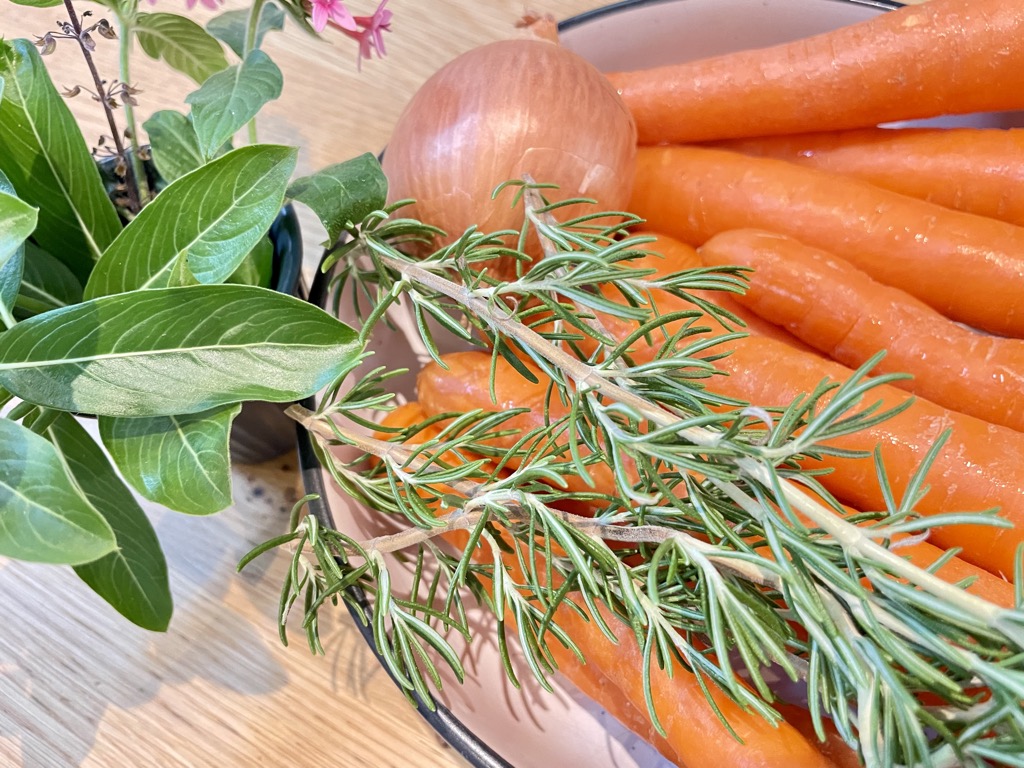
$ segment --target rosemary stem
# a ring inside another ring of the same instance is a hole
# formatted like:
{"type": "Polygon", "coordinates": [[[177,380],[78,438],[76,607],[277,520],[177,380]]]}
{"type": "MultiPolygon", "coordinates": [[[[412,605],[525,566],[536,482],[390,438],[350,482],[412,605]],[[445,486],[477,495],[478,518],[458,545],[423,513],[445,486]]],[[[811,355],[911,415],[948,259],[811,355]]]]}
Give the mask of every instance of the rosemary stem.
{"type": "MultiPolygon", "coordinates": [[[[580,391],[593,390],[630,408],[659,427],[670,427],[679,421],[674,414],[610,380],[604,371],[570,355],[530,328],[500,315],[488,301],[478,296],[471,290],[405,259],[387,254],[378,254],[387,265],[411,279],[460,303],[469,312],[485,320],[506,336],[533,350],[572,379],[580,391]]],[[[883,564],[892,573],[908,580],[931,594],[956,606],[993,627],[1005,609],[947,583],[934,574],[919,568],[871,539],[859,528],[836,515],[787,480],[781,480],[780,487],[787,502],[855,554],[883,564]]],[[[768,487],[772,486],[772,475],[762,462],[752,458],[740,457],[735,460],[737,468],[748,477],[768,487]]],[[[719,433],[700,427],[688,427],[677,431],[680,438],[698,446],[714,446],[720,439],[719,433]]]]}
{"type": "MultiPolygon", "coordinates": [[[[285,415],[293,419],[306,429],[320,438],[330,439],[342,439],[347,443],[365,453],[374,455],[383,460],[390,461],[404,465],[408,463],[413,471],[425,466],[427,462],[423,459],[414,458],[411,450],[399,443],[383,440],[345,429],[334,423],[328,424],[313,412],[297,404],[292,404],[285,411],[285,415]]],[[[477,494],[480,485],[467,481],[454,481],[447,483],[456,493],[471,498],[477,494]]]]}
{"type": "MultiPolygon", "coordinates": [[[[557,226],[558,222],[550,212],[541,212],[544,206],[543,200],[538,189],[530,185],[534,181],[526,174],[527,185],[524,192],[525,214],[533,224],[541,244],[545,257],[551,257],[557,254],[557,247],[550,237],[546,233],[548,229],[557,226]]],[[[574,300],[573,304],[584,323],[601,336],[610,339],[611,335],[599,318],[581,309],[579,302],[574,300]]],[[[611,362],[616,368],[621,370],[625,368],[625,364],[620,358],[616,358],[611,362]]],[[[564,276],[567,271],[564,267],[556,270],[555,275],[564,276]]],[[[555,321],[560,325],[563,321],[559,320],[555,321]]],[[[556,288],[552,284],[551,291],[556,288]]]]}
{"type": "MultiPolygon", "coordinates": [[[[735,573],[750,582],[778,589],[782,587],[778,575],[747,561],[722,555],[716,546],[684,533],[653,525],[625,526],[608,525],[589,517],[558,511],[559,518],[582,533],[601,540],[638,544],[657,544],[673,541],[692,558],[701,559],[735,573]]],[[[297,404],[289,406],[285,413],[319,438],[340,439],[364,452],[405,467],[414,472],[426,466],[429,460],[415,455],[413,451],[399,443],[385,441],[348,430],[336,424],[327,424],[313,412],[297,404]]],[[[430,538],[455,530],[470,529],[478,523],[483,512],[470,508],[437,517],[438,526],[430,529],[413,529],[378,538],[366,543],[366,548],[384,552],[399,551],[416,545],[430,538]]],[[[483,498],[488,490],[486,485],[464,480],[446,482],[447,486],[470,501],[483,498]]],[[[492,492],[488,500],[496,504],[506,501],[506,507],[522,507],[518,492],[502,491],[505,499],[497,499],[492,492]]],[[[513,523],[526,522],[529,516],[512,514],[508,520],[513,523]]]]}

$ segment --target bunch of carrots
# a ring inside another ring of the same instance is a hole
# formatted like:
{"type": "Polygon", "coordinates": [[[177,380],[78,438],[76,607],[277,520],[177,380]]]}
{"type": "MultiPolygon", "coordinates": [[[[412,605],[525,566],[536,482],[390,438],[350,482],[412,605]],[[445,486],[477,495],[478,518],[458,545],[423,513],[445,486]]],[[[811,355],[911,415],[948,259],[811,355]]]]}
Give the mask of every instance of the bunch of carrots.
{"type": "MultiPolygon", "coordinates": [[[[1024,129],[892,128],[880,124],[951,114],[1024,110],[1024,3],[1019,0],[931,0],[806,40],[657,69],[608,75],[636,117],[641,145],[631,210],[646,220],[656,253],[642,263],[662,274],[703,266],[740,265],[751,269],[749,291],[733,298],[709,297],[746,321],[749,337],[731,342],[715,385],[722,394],[764,406],[785,406],[826,379],[840,382],[882,349],[887,352],[877,370],[912,374],[908,379],[872,391],[888,408],[914,398],[896,417],[835,442],[839,448],[881,453],[895,494],[903,493],[926,453],[943,432],[950,431],[927,478],[930,489],[917,507],[924,514],[998,509],[1012,527],[951,526],[934,530],[928,542],[909,543],[902,552],[924,568],[958,548],[937,573],[951,582],[974,578],[968,589],[1001,606],[1014,606],[1013,560],[1024,539],[1024,180],[1024,129]]],[[[730,766],[857,766],[857,755],[836,738],[820,744],[804,711],[788,707],[777,729],[713,691],[714,700],[740,740],[726,730],[695,677],[679,670],[655,688],[664,737],[649,726],[640,678],[641,655],[626,627],[616,648],[594,627],[567,610],[554,617],[587,653],[586,668],[567,652],[562,671],[653,742],[668,757],[691,768],[730,766]]],[[[419,400],[388,417],[395,427],[447,412],[534,407],[521,426],[542,418],[546,384],[529,385],[514,369],[499,367],[496,401],[488,390],[490,354],[469,352],[447,356],[448,371],[432,365],[419,374],[419,400]]],[[[820,480],[835,497],[857,509],[885,509],[872,461],[829,456],[820,480]]],[[[606,316],[605,328],[624,340],[637,326],[606,316]]],[[[675,311],[680,298],[652,296],[659,313],[675,311]]],[[[658,353],[640,339],[631,353],[640,362],[658,353]]]]}

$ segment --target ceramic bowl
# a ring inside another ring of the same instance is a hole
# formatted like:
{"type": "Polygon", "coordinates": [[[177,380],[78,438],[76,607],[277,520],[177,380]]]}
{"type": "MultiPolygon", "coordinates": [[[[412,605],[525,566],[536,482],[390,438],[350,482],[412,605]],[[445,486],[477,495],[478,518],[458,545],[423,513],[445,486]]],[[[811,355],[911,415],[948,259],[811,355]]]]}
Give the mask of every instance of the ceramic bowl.
{"type": "MultiPolygon", "coordinates": [[[[568,683],[560,680],[553,695],[527,683],[518,691],[505,680],[494,645],[482,636],[465,659],[469,678],[462,686],[447,678],[438,710],[419,707],[425,719],[472,767],[485,768],[571,765],[585,758],[588,768],[666,768],[670,765],[655,750],[610,718],[598,704],[583,697],[568,683]]],[[[864,20],[899,6],[880,0],[629,0],[576,16],[561,23],[561,43],[606,71],[648,67],[798,39],[864,20]]],[[[300,434],[300,460],[307,492],[321,496],[310,508],[324,522],[356,535],[372,535],[374,518],[336,490],[318,462],[307,437],[300,434]]],[[[377,345],[373,363],[418,370],[422,360],[392,342],[377,345]]],[[[309,299],[323,306],[335,306],[328,292],[329,276],[318,275],[309,299]]],[[[412,376],[397,383],[412,395],[412,376]]]]}

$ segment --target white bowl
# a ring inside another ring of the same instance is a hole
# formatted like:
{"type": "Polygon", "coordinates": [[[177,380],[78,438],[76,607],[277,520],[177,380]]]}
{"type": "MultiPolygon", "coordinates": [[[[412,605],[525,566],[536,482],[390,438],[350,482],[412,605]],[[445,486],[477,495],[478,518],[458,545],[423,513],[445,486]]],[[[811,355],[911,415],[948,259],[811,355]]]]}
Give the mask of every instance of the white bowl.
{"type": "MultiPolygon", "coordinates": [[[[523,669],[524,688],[518,691],[506,681],[494,643],[481,635],[470,653],[464,652],[469,680],[462,686],[447,678],[441,699],[445,706],[436,713],[422,712],[431,724],[474,767],[485,768],[571,765],[585,759],[588,768],[666,768],[671,765],[651,747],[609,718],[600,705],[583,697],[568,683],[560,683],[554,694],[546,694],[523,669]]],[[[562,22],[561,44],[585,57],[604,71],[637,69],[794,40],[865,20],[899,5],[881,0],[629,0],[562,22]]],[[[324,501],[313,510],[322,517],[352,535],[374,535],[374,517],[337,491],[324,475],[307,443],[300,450],[308,492],[321,494],[324,501]]],[[[420,361],[411,351],[378,341],[373,363],[418,369],[420,361]]],[[[311,300],[326,303],[323,289],[327,280],[319,279],[311,300]]],[[[411,375],[398,385],[411,388],[406,394],[413,398],[411,375]]]]}

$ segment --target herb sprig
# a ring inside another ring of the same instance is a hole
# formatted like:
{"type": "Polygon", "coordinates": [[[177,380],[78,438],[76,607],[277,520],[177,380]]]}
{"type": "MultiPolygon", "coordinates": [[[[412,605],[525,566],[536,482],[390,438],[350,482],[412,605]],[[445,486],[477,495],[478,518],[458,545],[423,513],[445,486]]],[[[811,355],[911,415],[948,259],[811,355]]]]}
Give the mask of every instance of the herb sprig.
{"type": "Polygon", "coordinates": [[[626,236],[633,218],[603,213],[558,224],[536,184],[518,185],[528,213],[522,232],[485,234],[471,230],[452,245],[418,259],[404,251],[434,234],[430,228],[381,210],[367,218],[325,264],[336,270],[337,295],[349,294],[363,319],[362,338],[378,332],[401,302],[412,314],[418,343],[440,362],[440,332],[492,351],[491,390],[505,364],[533,382],[550,380],[548,406],[540,425],[521,434],[514,428],[521,411],[448,414],[397,432],[388,440],[367,435],[368,414],[392,407],[388,371],[373,370],[347,391],[330,391],[314,412],[293,406],[292,413],[312,434],[321,459],[343,491],[399,524],[398,532],[362,542],[311,517],[297,519],[294,532],[252,552],[252,557],[273,546],[296,545],[281,604],[282,638],[289,608],[301,598],[309,646],[320,651],[316,616],[326,601],[355,600],[349,588],[358,586],[372,597],[372,624],[377,648],[402,688],[429,701],[443,662],[461,679],[465,671],[447,638],[451,631],[473,640],[466,612],[476,603],[495,613],[505,669],[515,682],[508,635],[516,632],[530,671],[545,687],[555,667],[549,648],[556,642],[583,654],[557,623],[555,609],[570,605],[613,636],[606,615],[630,625],[647,660],[644,681],[650,706],[651,667],[681,665],[770,719],[777,719],[770,680],[780,673],[803,684],[818,733],[826,716],[869,766],[1021,764],[1024,739],[1024,612],[995,606],[910,563],[890,544],[902,533],[921,535],[939,524],[1003,524],[989,512],[923,517],[914,510],[939,444],[926,457],[902,499],[895,497],[878,454],[874,460],[889,509],[851,516],[800,462],[834,452],[827,440],[866,428],[895,414],[873,402],[871,389],[895,377],[869,378],[874,359],[845,382],[827,382],[785,408],[768,411],[715,394],[713,364],[741,328],[736,319],[693,291],[743,289],[738,271],[695,270],[661,278],[631,264],[647,241],[626,236]],[[615,492],[571,493],[563,478],[589,478],[598,463],[611,467],[615,492]],[[485,268],[489,258],[512,254],[521,258],[521,274],[510,282],[496,281],[485,268]],[[694,311],[659,316],[651,292],[660,290],[691,301],[694,311]],[[403,553],[415,578],[410,595],[393,591],[393,553],[403,553]],[[634,320],[637,331],[620,343],[605,330],[601,315],[634,320]],[[637,363],[628,351],[640,337],[663,345],[652,362],[637,363]],[[532,231],[546,244],[544,258],[530,265],[522,249],[532,231]],[[593,517],[564,512],[567,498],[590,505],[593,517]],[[336,445],[357,449],[356,461],[337,459],[336,445]],[[457,548],[444,539],[459,530],[464,538],[457,548]],[[710,333],[712,323],[735,332],[710,333]]]}

